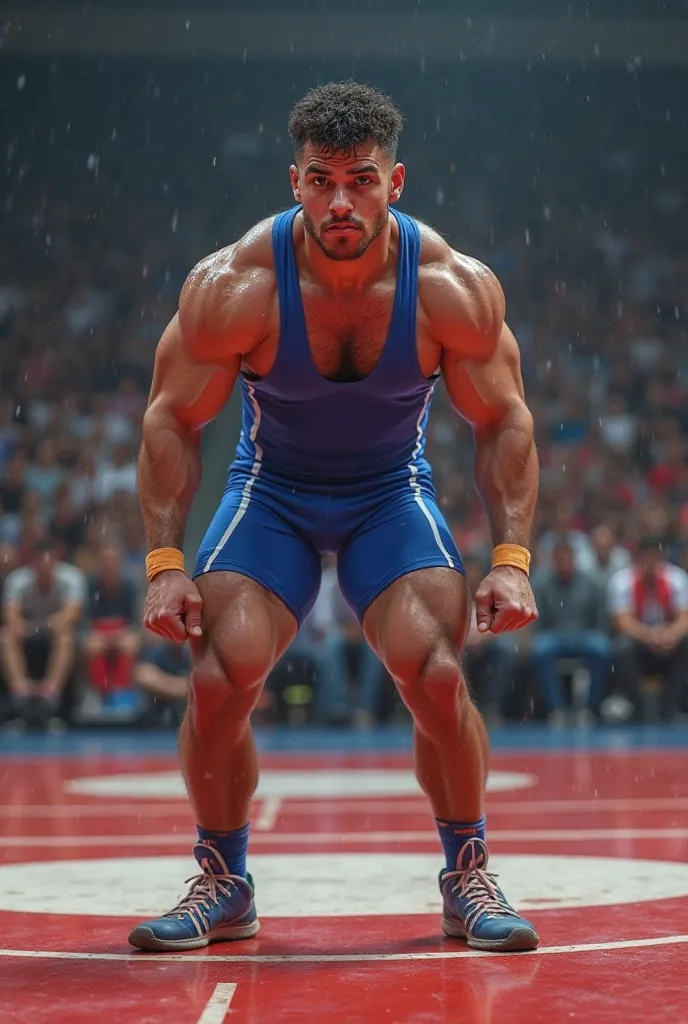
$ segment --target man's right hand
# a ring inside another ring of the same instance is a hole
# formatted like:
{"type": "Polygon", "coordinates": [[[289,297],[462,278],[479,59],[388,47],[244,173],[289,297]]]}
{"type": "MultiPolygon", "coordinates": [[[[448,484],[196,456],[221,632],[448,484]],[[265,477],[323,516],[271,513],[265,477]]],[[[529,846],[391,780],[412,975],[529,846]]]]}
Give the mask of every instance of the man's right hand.
{"type": "Polygon", "coordinates": [[[177,570],[167,570],[154,577],[149,585],[144,606],[144,625],[154,633],[162,637],[184,643],[189,637],[197,638],[202,635],[201,621],[202,599],[197,587],[185,573],[177,570]]]}
{"type": "Polygon", "coordinates": [[[677,641],[673,635],[670,627],[661,625],[650,628],[648,632],[647,645],[654,653],[660,656],[665,656],[671,653],[676,645],[677,641]]]}

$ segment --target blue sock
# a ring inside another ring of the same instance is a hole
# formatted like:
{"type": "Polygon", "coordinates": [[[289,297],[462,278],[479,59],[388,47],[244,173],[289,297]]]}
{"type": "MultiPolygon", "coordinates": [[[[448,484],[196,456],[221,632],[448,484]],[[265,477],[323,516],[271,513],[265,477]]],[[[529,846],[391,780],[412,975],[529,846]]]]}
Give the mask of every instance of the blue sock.
{"type": "Polygon", "coordinates": [[[218,851],[226,863],[230,874],[246,878],[246,862],[250,825],[246,824],[245,826],[235,831],[223,832],[210,831],[197,826],[199,841],[212,846],[218,851]]]}
{"type": "Polygon", "coordinates": [[[473,822],[453,822],[435,819],[440,838],[446,858],[447,870],[454,871],[459,867],[457,863],[460,852],[465,843],[474,838],[478,838],[484,841],[486,820],[484,815],[480,820],[473,822]]]}

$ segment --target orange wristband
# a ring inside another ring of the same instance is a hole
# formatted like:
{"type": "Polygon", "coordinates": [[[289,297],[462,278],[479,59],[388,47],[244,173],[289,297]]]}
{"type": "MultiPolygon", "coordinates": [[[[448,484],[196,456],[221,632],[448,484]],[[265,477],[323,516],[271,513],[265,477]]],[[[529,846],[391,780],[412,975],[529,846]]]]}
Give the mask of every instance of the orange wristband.
{"type": "Polygon", "coordinates": [[[492,556],[492,567],[493,569],[499,566],[509,566],[517,568],[529,575],[531,556],[530,552],[524,547],[518,545],[508,544],[500,544],[494,548],[492,556]]]}
{"type": "Polygon", "coordinates": [[[145,559],[147,579],[150,583],[156,576],[165,571],[172,570],[185,571],[183,554],[179,549],[168,547],[155,549],[148,554],[145,559]]]}

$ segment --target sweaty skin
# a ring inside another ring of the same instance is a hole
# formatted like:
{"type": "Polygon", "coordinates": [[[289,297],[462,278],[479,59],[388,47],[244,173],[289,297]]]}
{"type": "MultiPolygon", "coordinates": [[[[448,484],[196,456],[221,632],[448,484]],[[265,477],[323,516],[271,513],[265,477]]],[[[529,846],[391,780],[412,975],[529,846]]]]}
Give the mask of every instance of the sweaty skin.
{"type": "MultiPolygon", "coordinates": [[[[167,328],[158,347],[149,405],[144,422],[144,440],[140,465],[141,494],[149,547],[181,546],[188,508],[200,481],[199,431],[222,409],[241,369],[266,377],[275,359],[279,335],[279,310],[273,261],[270,219],[255,226],[242,240],[206,258],[192,271],[182,291],[179,312],[167,328]]],[[[428,378],[440,367],[452,405],[475,429],[476,481],[490,515],[494,542],[528,545],[537,491],[537,466],[532,419],[524,400],[517,343],[504,321],[504,297],[498,281],[484,265],[451,249],[435,231],[421,224],[422,240],[417,337],[419,365],[428,378]]],[[[396,269],[397,224],[390,220],[388,255],[382,278],[356,291],[345,282],[338,295],[308,273],[303,258],[305,232],[300,214],[294,228],[310,342],[315,364],[323,376],[335,379],[347,342],[353,350],[348,357],[364,377],[379,360],[391,315],[396,269]]],[[[503,567],[492,572],[477,594],[479,622],[497,632],[526,625],[537,615],[527,578],[520,570],[503,567]],[[518,605],[498,614],[508,594],[517,593],[518,605]]],[[[157,628],[156,600],[147,602],[146,623],[155,632],[181,640],[187,635],[182,622],[157,628]]]]}
{"type": "MultiPolygon", "coordinates": [[[[220,412],[241,370],[264,378],[274,363],[281,329],[270,219],[258,224],[236,243],[206,258],[192,271],[182,291],[179,310],[159,342],[140,458],[139,491],[149,548],[181,547],[188,509],[200,479],[200,429],[220,412]]],[[[259,773],[249,719],[266,677],[297,632],[296,618],[274,594],[239,573],[210,571],[193,582],[183,572],[167,571],[149,585],[144,612],[146,627],[163,636],[190,641],[192,664],[189,711],[180,731],[181,761],[198,825],[220,831],[242,828],[248,820],[259,773]]],[[[489,514],[494,542],[528,546],[537,491],[537,464],[532,420],[524,401],[517,344],[504,321],[504,297],[495,276],[479,262],[455,252],[434,230],[422,225],[418,280],[417,349],[420,369],[427,378],[441,370],[452,404],[474,428],[477,483],[489,514]]],[[[294,221],[294,242],[310,348],[317,371],[330,380],[355,380],[372,372],[380,357],[392,314],[397,266],[398,226],[387,207],[401,196],[406,172],[373,144],[357,147],[356,157],[322,152],[309,144],[290,170],[293,196],[303,208],[294,221]]],[[[407,573],[388,586],[366,609],[362,624],[365,637],[387,667],[413,717],[416,775],[438,819],[476,822],[483,813],[489,747],[484,725],[467,692],[460,654],[469,625],[470,597],[462,574],[440,566],[407,573]]],[[[497,632],[524,627],[538,615],[527,575],[517,568],[500,567],[488,574],[475,597],[479,629],[497,632]]]]}

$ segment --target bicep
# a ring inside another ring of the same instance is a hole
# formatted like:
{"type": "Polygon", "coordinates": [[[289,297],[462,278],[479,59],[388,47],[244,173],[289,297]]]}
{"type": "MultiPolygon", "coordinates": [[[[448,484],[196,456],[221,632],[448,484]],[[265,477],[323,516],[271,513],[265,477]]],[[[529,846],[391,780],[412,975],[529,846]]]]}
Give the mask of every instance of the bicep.
{"type": "Polygon", "coordinates": [[[167,327],[158,345],[156,352],[152,384],[144,425],[154,425],[162,420],[171,420],[182,428],[192,432],[200,429],[217,416],[226,402],[238,374],[241,357],[237,355],[229,357],[224,367],[199,361],[190,351],[177,314],[167,327]]]}
{"type": "Polygon", "coordinates": [[[526,421],[531,419],[525,404],[519,350],[515,337],[507,325],[503,324],[497,342],[487,360],[466,359],[450,349],[444,348],[441,365],[446,388],[455,410],[477,430],[486,429],[501,421],[510,411],[517,411],[526,421]]]}

